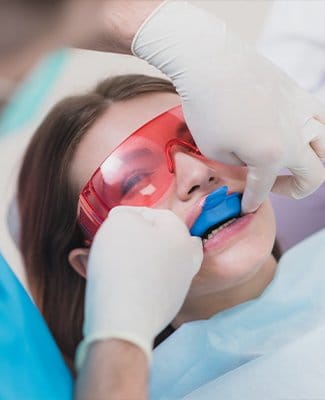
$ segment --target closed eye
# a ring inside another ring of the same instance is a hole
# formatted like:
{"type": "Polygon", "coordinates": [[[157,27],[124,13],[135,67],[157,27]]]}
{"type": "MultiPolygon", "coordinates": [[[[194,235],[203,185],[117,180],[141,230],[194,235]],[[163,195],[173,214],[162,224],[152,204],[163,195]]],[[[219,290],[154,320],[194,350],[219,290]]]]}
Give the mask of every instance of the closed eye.
{"type": "Polygon", "coordinates": [[[147,178],[148,178],[152,175],[152,171],[146,171],[144,172],[139,172],[132,175],[125,179],[121,184],[121,192],[122,196],[126,196],[134,187],[145,182],[147,182],[147,178]]]}

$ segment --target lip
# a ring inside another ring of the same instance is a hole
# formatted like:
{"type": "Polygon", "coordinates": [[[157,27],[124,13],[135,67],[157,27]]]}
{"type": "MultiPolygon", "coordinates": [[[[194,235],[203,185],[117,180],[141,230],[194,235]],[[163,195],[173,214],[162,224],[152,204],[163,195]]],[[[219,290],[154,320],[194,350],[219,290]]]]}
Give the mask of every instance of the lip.
{"type": "Polygon", "coordinates": [[[214,237],[203,243],[203,248],[205,252],[218,249],[225,246],[228,242],[234,238],[245,230],[255,217],[255,213],[251,213],[245,215],[241,217],[233,223],[228,226],[224,228],[216,234],[215,233],[214,237]]]}
{"type": "Polygon", "coordinates": [[[189,230],[190,230],[194,223],[201,213],[202,212],[202,208],[206,198],[208,197],[210,193],[208,193],[208,194],[199,199],[194,205],[192,209],[190,211],[186,218],[185,223],[189,230]]]}

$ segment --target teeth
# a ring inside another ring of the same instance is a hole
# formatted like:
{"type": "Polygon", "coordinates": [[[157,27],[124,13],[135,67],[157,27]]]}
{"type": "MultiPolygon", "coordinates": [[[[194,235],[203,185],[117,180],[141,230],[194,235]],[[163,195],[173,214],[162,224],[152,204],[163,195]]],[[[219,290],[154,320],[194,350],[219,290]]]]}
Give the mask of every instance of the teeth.
{"type": "Polygon", "coordinates": [[[207,238],[203,239],[203,244],[204,244],[213,237],[213,236],[224,228],[228,226],[234,222],[235,220],[236,222],[236,218],[234,218],[226,222],[214,230],[209,234],[207,238]]]}

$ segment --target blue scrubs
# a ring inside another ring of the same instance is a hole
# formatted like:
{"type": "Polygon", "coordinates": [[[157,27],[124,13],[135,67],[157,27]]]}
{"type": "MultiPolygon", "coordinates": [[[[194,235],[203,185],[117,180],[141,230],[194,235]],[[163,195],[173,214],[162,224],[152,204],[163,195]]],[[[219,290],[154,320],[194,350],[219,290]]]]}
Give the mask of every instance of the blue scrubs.
{"type": "Polygon", "coordinates": [[[0,253],[0,378],[0,400],[70,400],[73,396],[73,380],[53,338],[50,333],[40,313],[0,253]]]}
{"type": "MultiPolygon", "coordinates": [[[[156,400],[181,398],[211,381],[220,379],[249,363],[268,356],[325,327],[325,228],[290,250],[281,259],[274,279],[259,298],[249,301],[217,314],[208,320],[197,321],[185,324],[159,346],[154,351],[151,373],[150,398],[156,400]]],[[[268,380],[270,393],[272,393],[272,367],[268,371],[264,367],[264,375],[268,380]]],[[[215,395],[210,399],[218,398],[218,392],[210,392],[215,395]]],[[[211,398],[203,396],[198,398],[206,400],[211,398]]],[[[324,370],[323,363],[318,369],[324,370]]]]}
{"type": "MultiPolygon", "coordinates": [[[[0,400],[68,400],[73,398],[73,379],[40,313],[0,253],[0,400]]],[[[39,108],[48,90],[59,73],[66,58],[66,50],[55,53],[43,61],[40,65],[16,93],[7,106],[1,113],[0,126],[0,136],[21,129],[21,125],[31,118],[39,108]]]]}

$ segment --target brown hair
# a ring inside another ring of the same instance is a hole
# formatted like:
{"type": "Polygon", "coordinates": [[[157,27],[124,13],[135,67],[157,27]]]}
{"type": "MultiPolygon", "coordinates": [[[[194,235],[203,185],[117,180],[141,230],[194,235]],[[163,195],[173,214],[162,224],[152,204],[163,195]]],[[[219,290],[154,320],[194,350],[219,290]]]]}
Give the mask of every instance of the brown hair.
{"type": "Polygon", "coordinates": [[[167,92],[176,93],[172,84],[164,79],[141,75],[124,75],[107,79],[101,83],[92,91],[84,95],[69,97],[57,104],[47,116],[35,133],[25,153],[18,180],[18,202],[21,221],[20,245],[32,292],[66,360],[71,362],[74,358],[76,347],[82,337],[82,329],[84,302],[85,280],[68,264],[68,254],[73,248],[83,247],[83,239],[76,220],[78,193],[73,192],[73,185],[69,178],[69,171],[76,148],[93,123],[108,109],[111,103],[132,98],[144,93],[159,92],[167,92]]]}

